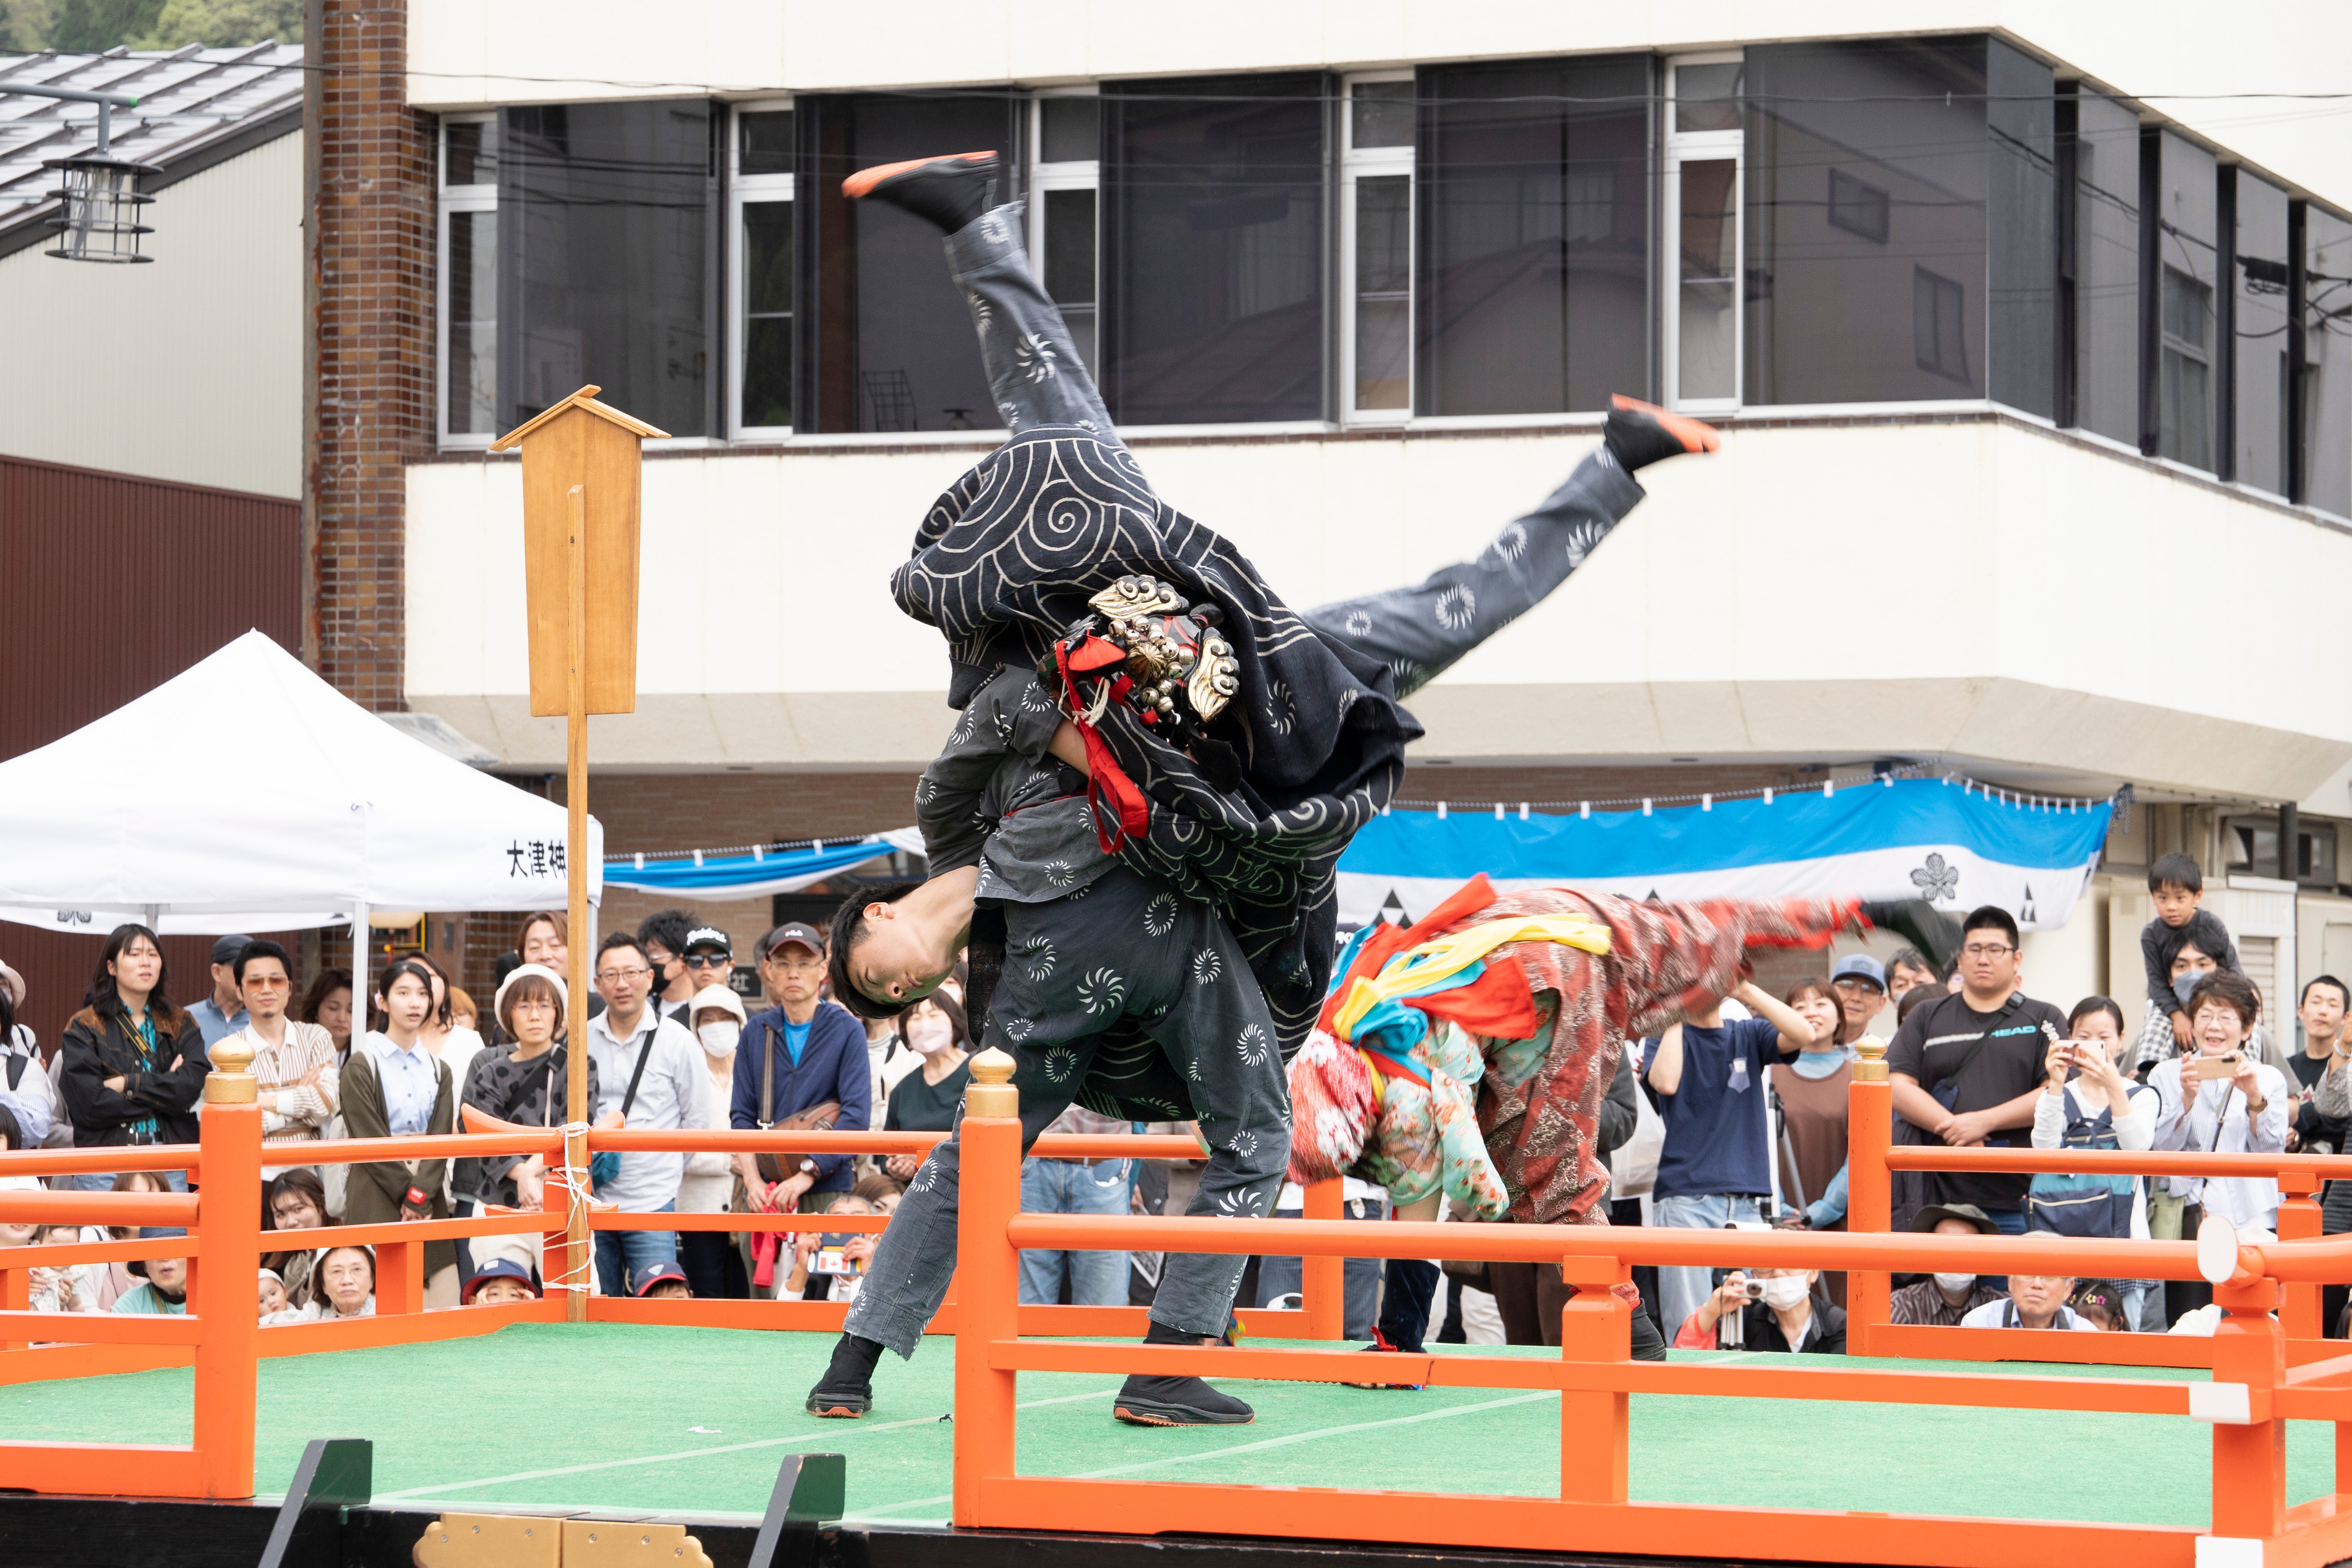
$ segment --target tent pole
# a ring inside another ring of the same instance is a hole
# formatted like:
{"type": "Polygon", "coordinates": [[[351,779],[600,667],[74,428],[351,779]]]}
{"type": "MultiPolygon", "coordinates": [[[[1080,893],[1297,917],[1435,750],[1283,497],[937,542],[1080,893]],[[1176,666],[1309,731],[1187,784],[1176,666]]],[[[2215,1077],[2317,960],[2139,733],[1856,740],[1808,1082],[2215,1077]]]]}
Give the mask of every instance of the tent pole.
{"type": "Polygon", "coordinates": [[[370,905],[366,900],[355,900],[352,910],[352,1001],[353,1015],[352,1044],[355,1047],[365,1036],[369,1016],[368,1002],[371,993],[369,987],[367,939],[370,927],[370,905]]]}
{"type": "MultiPolygon", "coordinates": [[[[595,960],[587,907],[586,761],[587,757],[584,486],[573,485],[570,489],[567,719],[567,828],[568,929],[574,940],[568,944],[566,1017],[570,1035],[566,1120],[575,1127],[590,1120],[587,1095],[588,1001],[585,976],[595,960]]],[[[574,1288],[564,1291],[566,1321],[586,1321],[586,1285],[593,1278],[584,1194],[574,1193],[567,1206],[567,1249],[574,1288]]],[[[585,1182],[586,1171],[576,1168],[570,1173],[574,1181],[585,1182]]],[[[572,1140],[567,1138],[566,1157],[572,1153],[572,1140]]]]}

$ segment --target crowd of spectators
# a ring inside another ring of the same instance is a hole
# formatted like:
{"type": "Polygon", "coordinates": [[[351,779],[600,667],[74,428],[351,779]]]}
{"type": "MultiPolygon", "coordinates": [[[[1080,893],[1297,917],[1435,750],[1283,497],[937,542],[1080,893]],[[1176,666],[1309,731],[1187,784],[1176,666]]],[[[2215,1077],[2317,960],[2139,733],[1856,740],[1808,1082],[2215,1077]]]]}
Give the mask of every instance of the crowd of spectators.
{"type": "MultiPolygon", "coordinates": [[[[2158,913],[2142,937],[2148,1022],[2134,1036],[2115,1000],[2085,996],[2067,1013],[2026,994],[2019,926],[2000,908],[1974,910],[1943,962],[1907,947],[1885,963],[1856,952],[1772,994],[1748,981],[1627,1053],[1599,1119],[1616,1223],[1735,1230],[1845,1227],[1848,1094],[1861,1047],[1885,1037],[1898,1141],[1971,1147],[2336,1152],[2352,1120],[2344,982],[2317,976],[2299,997],[2300,1049],[2284,1049],[2222,923],[2204,908],[2195,863],[2167,856],[2149,876],[2158,913]]],[[[298,990],[294,960],[274,941],[221,937],[200,998],[178,1005],[155,933],[134,923],[109,936],[83,1006],[48,1052],[17,1020],[25,983],[0,963],[0,1148],[193,1143],[212,1049],[233,1034],[251,1049],[264,1121],[263,1227],[286,1244],[261,1258],[257,1306],[267,1324],[371,1315],[376,1262],[370,1247],[304,1247],[302,1230],[489,1213],[539,1215],[565,1201],[542,1156],[305,1165],[301,1150],[318,1140],[447,1133],[464,1128],[464,1107],[501,1123],[562,1125],[573,1064],[566,920],[547,910],[527,916],[486,1015],[427,953],[396,955],[356,1006],[348,969],[321,967],[298,990]]],[[[667,910],[596,945],[583,1066],[593,1124],[644,1129],[944,1131],[954,1126],[976,1043],[958,976],[897,1019],[866,1025],[825,995],[825,938],[798,921],[765,932],[740,978],[729,933],[667,910]]],[[[2274,1229],[2280,1193],[2267,1179],[1897,1173],[1896,1226],[1938,1236],[2190,1237],[2207,1211],[2250,1230],[2274,1229]]],[[[635,1152],[596,1158],[594,1195],[627,1214],[888,1215],[920,1160],[810,1152],[752,1155],[635,1152]]],[[[876,1244],[866,1229],[777,1234],[630,1229],[597,1233],[593,1288],[610,1296],[848,1300],[876,1244]]],[[[1556,1343],[1568,1288],[1548,1266],[1349,1260],[1344,1331],[1391,1349],[1437,1340],[1556,1343]]],[[[1674,1346],[1841,1353],[1846,1345],[1844,1279],[1811,1270],[1729,1267],[1643,1269],[1637,1354],[1674,1346]]],[[[1890,1318],[1899,1324],[2157,1332],[2202,1323],[2210,1290],[2189,1283],[1950,1274],[1896,1278],[1890,1318]]],[[[1199,1163],[1030,1156],[1022,1171],[1024,1209],[1079,1214],[1182,1213],[1199,1163]]],[[[537,1217],[510,1236],[426,1244],[427,1309],[522,1300],[544,1288],[537,1217]]],[[[34,1310],[184,1312],[185,1259],[33,1270],[34,1310]]],[[[1031,1252],[1022,1258],[1022,1300],[1108,1306],[1150,1300],[1160,1255],[1031,1252]]],[[[1296,1305],[1299,1259],[1253,1258],[1243,1300],[1296,1305]]],[[[87,1190],[185,1190],[184,1171],[59,1177],[87,1190]]],[[[1049,1131],[1184,1131],[1185,1127],[1114,1121],[1073,1106],[1049,1131]]],[[[1364,1221],[1387,1215],[1385,1190],[1350,1178],[1344,1212],[1364,1221]]],[[[0,1244],[108,1237],[105,1231],[0,1227],[0,1244]]],[[[2352,1183],[2326,1193],[2326,1230],[2352,1230],[2352,1183]]],[[[2326,1307],[2339,1334],[2343,1289],[2326,1307]]],[[[1276,1213],[1302,1212],[1294,1184],[1276,1213]]]]}

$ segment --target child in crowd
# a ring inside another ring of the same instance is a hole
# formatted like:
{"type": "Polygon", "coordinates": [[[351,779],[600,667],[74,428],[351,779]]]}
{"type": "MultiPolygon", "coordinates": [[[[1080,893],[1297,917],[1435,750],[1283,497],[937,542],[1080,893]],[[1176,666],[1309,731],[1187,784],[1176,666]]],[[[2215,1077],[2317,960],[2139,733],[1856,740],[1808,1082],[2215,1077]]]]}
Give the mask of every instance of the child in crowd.
{"type": "Polygon", "coordinates": [[[689,1283],[682,1269],[674,1264],[663,1264],[655,1268],[639,1283],[636,1293],[639,1298],[656,1300],[691,1300],[693,1293],[689,1283]]]}
{"type": "MultiPolygon", "coordinates": [[[[99,1301],[99,1289],[105,1277],[105,1265],[89,1264],[39,1267],[30,1269],[28,1310],[42,1312],[95,1312],[103,1310],[99,1301]]],[[[70,1245],[84,1239],[79,1227],[63,1225],[42,1227],[34,1237],[35,1245],[70,1245]]]]}
{"type": "Polygon", "coordinates": [[[2147,881],[2157,912],[2144,928],[2140,938],[2150,1014],[2135,1054],[2136,1066],[2176,1056],[2189,1046],[2192,1028],[2185,1008],[2185,992],[2177,990],[2172,969],[2183,945],[2192,943],[2226,972],[2240,973],[2240,962],[2223,921],[2201,907],[2201,873],[2194,859],[2175,852],[2159,857],[2150,867],[2147,881]]]}
{"type": "Polygon", "coordinates": [[[286,1310],[289,1305],[284,1281],[275,1270],[262,1266],[257,1271],[258,1311],[260,1318],[267,1320],[271,1314],[286,1310]]]}
{"type": "Polygon", "coordinates": [[[537,1300],[540,1294],[528,1269],[512,1258],[498,1258],[487,1262],[467,1279],[460,1300],[463,1306],[496,1306],[537,1300]]]}

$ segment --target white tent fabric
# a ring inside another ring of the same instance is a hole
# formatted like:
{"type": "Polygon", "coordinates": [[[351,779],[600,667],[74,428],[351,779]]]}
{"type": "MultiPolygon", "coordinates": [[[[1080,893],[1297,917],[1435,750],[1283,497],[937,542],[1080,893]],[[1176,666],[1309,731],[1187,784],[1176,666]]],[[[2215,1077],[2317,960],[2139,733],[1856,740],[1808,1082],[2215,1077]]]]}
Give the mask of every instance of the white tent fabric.
{"type": "MultiPolygon", "coordinates": [[[[252,630],[173,679],[68,736],[0,766],[0,920],[100,934],[126,921],[149,921],[166,935],[296,929],[347,921],[356,909],[447,911],[564,908],[566,810],[456,761],[402,733],[334,690],[264,634],[252,630]]],[[[590,899],[602,896],[602,826],[590,818],[590,899]]]]}

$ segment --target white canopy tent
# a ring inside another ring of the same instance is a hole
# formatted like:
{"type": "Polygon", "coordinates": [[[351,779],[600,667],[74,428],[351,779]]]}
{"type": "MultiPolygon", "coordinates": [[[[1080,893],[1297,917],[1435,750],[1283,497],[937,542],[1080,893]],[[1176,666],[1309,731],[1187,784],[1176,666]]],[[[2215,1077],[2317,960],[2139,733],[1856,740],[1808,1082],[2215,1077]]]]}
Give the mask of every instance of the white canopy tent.
{"type": "MultiPolygon", "coordinates": [[[[281,930],[353,922],[355,1002],[365,995],[364,937],[370,910],[490,910],[565,907],[565,808],[466,765],[403,733],[341,695],[265,635],[251,630],[173,679],[58,742],[0,764],[0,920],[96,933],[133,920],[168,934],[281,930]]],[[[601,899],[602,829],[589,819],[589,899],[601,899]]]]}

